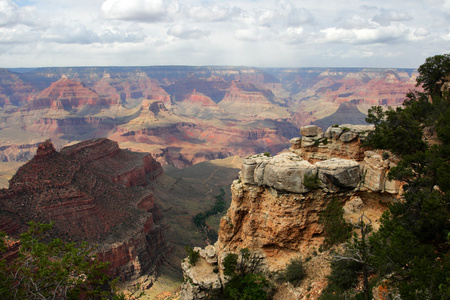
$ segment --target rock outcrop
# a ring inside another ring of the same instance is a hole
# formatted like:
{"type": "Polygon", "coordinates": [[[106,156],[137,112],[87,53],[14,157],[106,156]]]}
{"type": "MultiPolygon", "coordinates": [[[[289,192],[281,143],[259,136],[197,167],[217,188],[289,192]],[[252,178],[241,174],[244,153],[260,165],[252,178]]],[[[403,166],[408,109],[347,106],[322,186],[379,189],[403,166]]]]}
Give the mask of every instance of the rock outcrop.
{"type": "MultiPolygon", "coordinates": [[[[288,151],[273,157],[263,154],[250,156],[244,159],[239,179],[235,180],[231,186],[232,202],[225,217],[221,219],[218,242],[204,250],[197,249],[201,254],[199,263],[192,267],[185,259],[182,266],[186,279],[180,299],[204,299],[221,288],[227,282],[227,278],[223,273],[223,260],[230,253],[238,253],[240,249],[247,248],[261,256],[264,260],[259,270],[267,274],[282,270],[292,257],[313,257],[324,241],[323,228],[319,220],[320,214],[332,199],[337,198],[344,204],[344,218],[354,224],[362,213],[374,220],[378,218],[388,203],[395,201],[400,189],[400,183],[386,181],[386,175],[394,164],[394,161],[373,151],[366,151],[359,149],[361,141],[370,129],[369,127],[343,125],[329,128],[324,134],[318,126],[308,126],[300,130],[304,137],[292,139],[292,146],[288,151]],[[310,140],[315,141],[311,146],[310,140]]],[[[276,287],[274,299],[298,299],[308,294],[315,300],[324,286],[326,270],[313,283],[315,290],[310,292],[311,286],[282,292],[276,287]]]]}
{"type": "Polygon", "coordinates": [[[9,189],[0,190],[0,231],[5,231],[11,235],[16,235],[25,230],[29,221],[42,222],[55,222],[51,234],[64,240],[78,242],[85,241],[97,244],[98,258],[111,261],[110,272],[125,279],[135,278],[158,265],[168,248],[164,240],[163,234],[165,227],[162,216],[150,190],[141,187],[162,173],[162,167],[148,154],[128,152],[120,149],[117,143],[106,139],[94,139],[64,148],[58,153],[50,140],[40,144],[33,159],[21,167],[9,182],[9,189]]]}

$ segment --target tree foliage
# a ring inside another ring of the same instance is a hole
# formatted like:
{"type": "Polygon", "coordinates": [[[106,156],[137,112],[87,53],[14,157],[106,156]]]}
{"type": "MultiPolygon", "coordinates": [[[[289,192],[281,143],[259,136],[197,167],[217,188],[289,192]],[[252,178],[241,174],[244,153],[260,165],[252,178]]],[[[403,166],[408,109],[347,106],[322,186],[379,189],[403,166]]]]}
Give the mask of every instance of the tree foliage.
{"type": "Polygon", "coordinates": [[[375,129],[369,136],[368,145],[378,148],[390,150],[401,158],[397,166],[390,170],[389,178],[405,182],[402,202],[392,204],[380,220],[380,230],[372,235],[370,240],[374,253],[372,263],[380,277],[388,277],[392,286],[396,287],[403,299],[447,299],[450,279],[450,245],[447,239],[450,229],[450,99],[448,85],[450,78],[450,54],[429,57],[419,69],[420,74],[416,84],[421,84],[426,92],[412,92],[407,95],[403,108],[383,110],[379,107],[375,107],[370,110],[367,120],[375,125],[375,129]]]}
{"type": "MultiPolygon", "coordinates": [[[[12,262],[0,261],[0,299],[7,299],[124,299],[123,294],[117,294],[113,288],[111,278],[105,274],[108,263],[97,261],[91,249],[85,242],[78,246],[74,243],[64,243],[59,239],[45,240],[45,232],[52,227],[52,224],[38,224],[30,222],[28,231],[20,235],[20,248],[17,256],[12,262]]],[[[0,251],[6,251],[5,243],[6,239],[4,234],[0,240],[0,251]]]]}
{"type": "Polygon", "coordinates": [[[321,212],[319,218],[319,222],[323,224],[324,228],[324,234],[325,238],[324,242],[324,246],[326,249],[336,244],[342,243],[346,241],[350,236],[352,228],[350,224],[346,223],[343,217],[343,206],[337,197],[330,201],[325,210],[321,212]]]}

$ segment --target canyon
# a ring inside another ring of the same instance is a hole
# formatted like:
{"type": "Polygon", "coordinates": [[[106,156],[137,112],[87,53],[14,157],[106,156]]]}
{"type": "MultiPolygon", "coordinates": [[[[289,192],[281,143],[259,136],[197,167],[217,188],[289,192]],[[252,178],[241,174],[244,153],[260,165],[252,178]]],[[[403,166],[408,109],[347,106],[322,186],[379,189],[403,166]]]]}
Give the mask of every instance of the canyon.
{"type": "Polygon", "coordinates": [[[242,157],[261,152],[277,153],[289,146],[289,140],[297,135],[300,127],[314,123],[326,129],[331,122],[357,124],[365,124],[364,116],[371,105],[380,105],[384,107],[401,105],[407,91],[415,88],[416,71],[411,69],[305,68],[291,69],[287,68],[215,67],[154,66],[150,67],[83,67],[20,69],[0,69],[0,157],[2,162],[24,162],[31,159],[39,143],[50,138],[57,149],[72,143],[94,138],[106,137],[119,143],[120,148],[149,153],[164,166],[186,167],[203,161],[237,155],[242,157]],[[333,119],[323,119],[333,115],[333,119]]]}
{"type": "Polygon", "coordinates": [[[348,223],[356,225],[361,215],[373,221],[374,230],[378,228],[378,219],[389,203],[397,201],[402,192],[400,182],[390,181],[386,178],[390,168],[396,165],[397,159],[392,154],[388,157],[381,152],[366,149],[360,145],[373,126],[345,124],[329,127],[325,132],[315,124],[301,127],[301,137],[291,139],[291,147],[275,156],[260,154],[250,156],[244,159],[238,179],[234,180],[231,186],[232,202],[225,216],[221,219],[218,242],[205,248],[195,247],[200,256],[198,263],[192,264],[186,259],[181,262],[185,279],[182,288],[180,299],[205,299],[222,290],[229,279],[224,273],[224,259],[231,253],[236,253],[245,248],[256,254],[260,261],[257,271],[266,274],[273,282],[272,299],[317,299],[326,285],[326,275],[330,273],[329,265],[330,251],[322,249],[324,241],[323,225],[319,220],[321,213],[332,199],[338,199],[344,206],[344,218],[348,223]],[[285,283],[276,283],[274,275],[281,272],[291,260],[300,257],[304,263],[306,271],[306,278],[298,287],[285,283]],[[309,178],[317,178],[314,185],[304,183],[309,178]]]}
{"type": "Polygon", "coordinates": [[[163,236],[166,227],[162,213],[155,201],[153,193],[146,186],[163,174],[162,166],[148,154],[132,152],[120,149],[116,142],[103,138],[86,141],[62,148],[58,153],[50,140],[40,143],[32,160],[21,166],[9,182],[9,188],[0,190],[0,231],[15,236],[26,230],[28,222],[48,223],[53,222],[53,227],[49,233],[52,238],[60,238],[65,241],[78,243],[84,241],[97,246],[95,250],[99,259],[110,262],[109,269],[110,274],[125,280],[135,279],[154,270],[162,261],[163,257],[170,252],[170,247],[163,236]]]}

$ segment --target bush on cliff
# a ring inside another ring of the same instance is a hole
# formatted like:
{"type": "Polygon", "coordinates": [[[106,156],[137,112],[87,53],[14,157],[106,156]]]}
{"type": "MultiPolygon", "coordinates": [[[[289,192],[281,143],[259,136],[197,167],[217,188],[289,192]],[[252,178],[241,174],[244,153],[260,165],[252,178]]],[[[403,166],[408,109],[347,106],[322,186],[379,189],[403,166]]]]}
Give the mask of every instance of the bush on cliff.
{"type": "MultiPolygon", "coordinates": [[[[73,243],[64,243],[59,239],[53,239],[46,243],[45,232],[51,228],[52,224],[38,224],[31,222],[28,231],[20,235],[20,246],[16,257],[11,261],[0,260],[0,299],[107,299],[125,299],[124,295],[115,291],[113,281],[106,274],[107,263],[96,260],[91,249],[85,242],[78,246],[73,243]]],[[[2,235],[0,239],[0,254],[7,250],[5,244],[11,240],[2,235]]]]}
{"type": "Polygon", "coordinates": [[[254,253],[251,253],[248,248],[241,249],[239,254],[229,253],[224,260],[224,274],[230,278],[224,289],[223,294],[219,299],[248,300],[259,300],[266,299],[270,285],[268,281],[263,274],[255,273],[256,270],[261,260],[259,256],[254,253]]]}
{"type": "Polygon", "coordinates": [[[298,286],[304,278],[306,276],[306,272],[302,262],[301,258],[295,258],[297,259],[292,259],[286,267],[286,269],[280,274],[279,279],[283,281],[286,281],[294,285],[294,286],[298,286]]]}

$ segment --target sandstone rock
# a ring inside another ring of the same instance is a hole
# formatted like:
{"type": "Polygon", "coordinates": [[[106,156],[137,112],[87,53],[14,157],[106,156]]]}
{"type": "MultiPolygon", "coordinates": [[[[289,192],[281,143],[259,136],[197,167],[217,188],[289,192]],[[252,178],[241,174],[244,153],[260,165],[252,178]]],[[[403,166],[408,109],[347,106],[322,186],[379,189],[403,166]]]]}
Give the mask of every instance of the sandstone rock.
{"type": "Polygon", "coordinates": [[[304,147],[311,147],[319,143],[315,141],[317,140],[310,137],[304,137],[306,136],[302,137],[302,139],[301,146],[304,147]]]}
{"type": "Polygon", "coordinates": [[[344,214],[349,214],[354,213],[360,211],[360,210],[364,204],[360,197],[358,196],[353,196],[355,197],[351,197],[349,201],[345,203],[344,208],[343,206],[344,214]]]}
{"type": "Polygon", "coordinates": [[[318,169],[318,176],[321,181],[330,189],[347,188],[354,188],[358,186],[360,179],[360,168],[358,162],[352,160],[336,158],[333,158],[328,160],[315,163],[318,169]]]}
{"type": "Polygon", "coordinates": [[[308,137],[313,137],[318,135],[319,134],[323,133],[322,129],[319,127],[315,125],[307,125],[309,126],[305,126],[301,127],[300,132],[301,135],[308,137]]]}
{"type": "Polygon", "coordinates": [[[215,248],[213,245],[209,245],[204,248],[206,249],[196,249],[197,247],[194,248],[194,251],[198,250],[199,253],[201,257],[205,259],[208,263],[213,264],[217,264],[218,261],[216,253],[215,248]]]}
{"type": "Polygon", "coordinates": [[[310,175],[315,174],[316,170],[315,166],[306,161],[301,159],[298,155],[291,153],[283,153],[270,159],[264,161],[257,165],[254,172],[254,180],[256,184],[272,187],[278,190],[287,191],[295,193],[302,193],[307,191],[303,184],[304,175],[310,175]]]}
{"type": "Polygon", "coordinates": [[[357,137],[358,139],[359,134],[355,132],[351,131],[349,132],[345,132],[341,134],[339,138],[342,142],[346,143],[355,140],[357,137]]]}
{"type": "Polygon", "coordinates": [[[241,168],[241,173],[240,177],[243,183],[252,184],[256,184],[257,182],[255,178],[255,170],[256,168],[266,164],[266,163],[273,158],[265,156],[261,154],[260,155],[256,155],[248,157],[243,160],[243,164],[241,168]]]}
{"type": "Polygon", "coordinates": [[[293,137],[290,141],[290,142],[292,149],[299,149],[301,147],[302,139],[298,137],[294,138],[293,137]]]}

